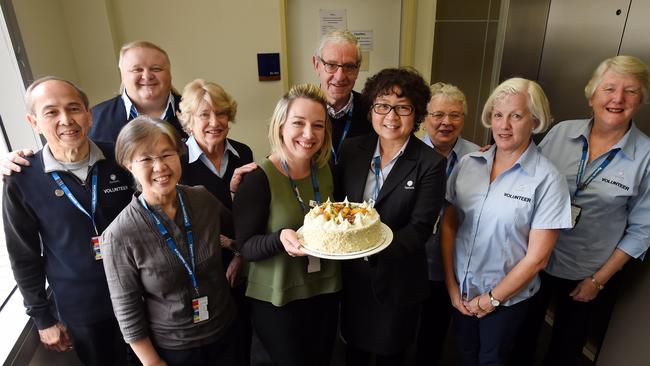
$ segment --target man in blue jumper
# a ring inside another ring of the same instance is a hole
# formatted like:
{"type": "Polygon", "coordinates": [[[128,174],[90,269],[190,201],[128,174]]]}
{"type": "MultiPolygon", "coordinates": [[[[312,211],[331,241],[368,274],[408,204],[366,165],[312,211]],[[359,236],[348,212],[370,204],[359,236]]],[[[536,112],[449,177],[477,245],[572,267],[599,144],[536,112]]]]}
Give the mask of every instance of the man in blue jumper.
{"type": "Polygon", "coordinates": [[[98,239],[102,232],[132,198],[132,177],[114,162],[113,144],[93,143],[86,136],[93,123],[87,96],[70,82],[53,77],[46,77],[35,81],[26,91],[27,119],[33,129],[44,137],[47,143],[42,149],[28,159],[30,165],[23,168],[21,173],[5,178],[3,193],[3,218],[8,252],[15,279],[22,295],[27,312],[37,326],[42,343],[49,349],[60,351],[75,349],[81,361],[87,365],[124,365],[127,349],[114,316],[102,263],[98,239]],[[52,290],[53,298],[48,296],[45,286],[46,279],[52,290]]]}

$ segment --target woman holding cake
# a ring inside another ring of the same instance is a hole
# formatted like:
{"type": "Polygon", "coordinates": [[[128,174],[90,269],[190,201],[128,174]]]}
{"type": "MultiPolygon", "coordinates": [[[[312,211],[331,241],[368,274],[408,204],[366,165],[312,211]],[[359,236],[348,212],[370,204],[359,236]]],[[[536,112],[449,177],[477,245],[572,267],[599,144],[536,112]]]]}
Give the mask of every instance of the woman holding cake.
{"type": "Polygon", "coordinates": [[[413,135],[425,117],[430,96],[429,87],[418,73],[411,69],[384,69],[368,80],[363,90],[363,98],[371,108],[369,114],[375,132],[368,135],[346,140],[341,148],[340,163],[337,167],[337,200],[342,200],[347,196],[350,202],[373,201],[383,223],[389,226],[393,232],[393,241],[384,251],[366,258],[343,262],[343,286],[341,312],[341,331],[347,345],[346,357],[348,365],[367,365],[374,354],[377,365],[393,365],[402,363],[407,346],[413,342],[422,303],[428,294],[427,264],[424,244],[431,234],[434,222],[442,206],[445,186],[445,159],[413,135]]]}
{"type": "Polygon", "coordinates": [[[327,99],[318,86],[309,84],[295,85],[278,103],[270,121],[269,136],[272,153],[257,169],[245,175],[238,188],[233,204],[238,249],[245,260],[250,261],[249,280],[246,294],[251,300],[251,315],[254,328],[274,362],[279,365],[329,365],[337,327],[338,293],[341,287],[340,268],[336,262],[309,257],[302,251],[295,230],[302,226],[304,217],[312,205],[333,197],[333,181],[328,163],[331,151],[331,125],[326,112],[327,99]]]}
{"type": "Polygon", "coordinates": [[[503,365],[508,363],[517,332],[524,319],[531,298],[539,289],[538,272],[545,266],[553,248],[560,229],[571,227],[571,210],[567,183],[548,159],[541,155],[531,138],[532,134],[545,131],[550,122],[548,100],[537,82],[514,77],[500,84],[489,97],[483,109],[482,120],[485,126],[492,129],[495,144],[487,151],[467,154],[448,178],[447,200],[450,204],[445,211],[442,230],[441,244],[447,289],[453,306],[454,332],[462,365],[493,364],[503,365]]]}

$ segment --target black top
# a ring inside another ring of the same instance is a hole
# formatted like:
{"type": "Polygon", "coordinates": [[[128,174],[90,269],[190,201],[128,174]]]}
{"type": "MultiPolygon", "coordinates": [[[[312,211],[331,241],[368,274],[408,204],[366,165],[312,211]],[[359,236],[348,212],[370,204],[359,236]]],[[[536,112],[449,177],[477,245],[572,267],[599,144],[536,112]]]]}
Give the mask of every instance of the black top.
{"type": "MultiPolygon", "coordinates": [[[[352,91],[353,97],[353,106],[352,121],[346,139],[367,134],[373,131],[372,124],[367,120],[368,111],[368,107],[363,103],[361,94],[354,91],[352,91]]],[[[346,112],[342,117],[335,119],[330,117],[332,124],[332,142],[335,153],[338,153],[338,149],[341,142],[341,138],[343,134],[344,128],[348,118],[348,114],[346,112]]]]}

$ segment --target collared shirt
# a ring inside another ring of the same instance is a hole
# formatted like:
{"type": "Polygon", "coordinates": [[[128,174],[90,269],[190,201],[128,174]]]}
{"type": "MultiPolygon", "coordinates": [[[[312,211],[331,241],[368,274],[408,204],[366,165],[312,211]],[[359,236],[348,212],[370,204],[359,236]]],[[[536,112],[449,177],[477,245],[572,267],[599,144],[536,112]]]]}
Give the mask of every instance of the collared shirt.
{"type": "Polygon", "coordinates": [[[336,119],[340,118],[349,112],[353,107],[353,94],[351,93],[348,101],[344,107],[338,111],[336,111],[333,107],[328,104],[327,106],[327,110],[328,114],[331,118],[336,119]]]}
{"type": "MultiPolygon", "coordinates": [[[[548,159],[542,156],[532,141],[526,150],[513,166],[499,175],[490,184],[490,176],[496,150],[495,144],[489,151],[470,153],[463,158],[449,178],[447,188],[447,200],[457,208],[459,219],[459,227],[456,235],[454,251],[455,274],[462,294],[469,299],[491,290],[505,277],[527,253],[530,229],[558,229],[571,227],[571,215],[569,191],[565,181],[548,159]]],[[[513,305],[530,297],[539,290],[539,277],[535,276],[521,291],[506,301],[503,305],[513,305]]]]}
{"type": "Polygon", "coordinates": [[[42,155],[43,157],[44,173],[49,173],[55,171],[69,171],[76,176],[82,181],[86,180],[89,168],[99,161],[105,159],[104,155],[97,145],[93,142],[89,140],[89,153],[86,160],[87,164],[80,165],[75,169],[70,169],[70,164],[59,162],[53,155],[47,143],[44,147],[42,155]]]}
{"type": "MultiPolygon", "coordinates": [[[[135,107],[133,103],[126,93],[126,90],[124,90],[121,96],[125,106],[126,114],[128,121],[136,117],[140,114],[135,107]],[[134,111],[136,115],[132,115],[132,111],[134,111]]],[[[171,90],[168,97],[167,105],[163,113],[159,117],[160,119],[167,120],[167,117],[170,116],[176,115],[174,100],[171,90]]]]}
{"type": "MultiPolygon", "coordinates": [[[[548,273],[558,277],[574,280],[579,280],[587,277],[598,271],[617,247],[634,258],[642,257],[650,245],[650,138],[641,132],[633,123],[622,139],[611,148],[620,150],[605,169],[583,190],[576,196],[576,177],[582,153],[583,141],[588,141],[592,125],[591,120],[572,120],[558,124],[546,136],[539,146],[543,154],[551,160],[565,178],[576,204],[582,208],[580,220],[575,228],[561,232],[546,269],[548,273]]],[[[609,153],[609,151],[585,165],[583,180],[599,167],[609,153]]]]}
{"type": "MultiPolygon", "coordinates": [[[[425,245],[427,256],[429,279],[433,281],[444,281],[444,276],[440,248],[440,236],[439,227],[442,220],[442,211],[434,225],[433,233],[427,241],[425,245]]],[[[459,136],[447,158],[447,167],[446,171],[449,175],[457,166],[458,161],[464,156],[473,152],[478,151],[479,146],[459,136]]],[[[425,133],[423,140],[424,143],[433,148],[435,148],[428,134],[425,133]]]]}
{"type": "Polygon", "coordinates": [[[380,171],[378,181],[376,177],[375,169],[380,168],[375,166],[375,158],[380,157],[380,143],[378,138],[377,142],[366,181],[363,197],[365,201],[369,201],[371,199],[375,199],[375,192],[379,192],[382,186],[398,159],[403,153],[410,139],[410,135],[398,152],[380,171]]]}
{"type": "Polygon", "coordinates": [[[190,164],[194,162],[198,159],[217,176],[223,178],[228,166],[229,156],[231,154],[239,158],[239,154],[226,138],[225,143],[225,147],[219,171],[206,155],[195,140],[194,136],[190,136],[186,142],[188,149],[188,161],[190,164]]]}

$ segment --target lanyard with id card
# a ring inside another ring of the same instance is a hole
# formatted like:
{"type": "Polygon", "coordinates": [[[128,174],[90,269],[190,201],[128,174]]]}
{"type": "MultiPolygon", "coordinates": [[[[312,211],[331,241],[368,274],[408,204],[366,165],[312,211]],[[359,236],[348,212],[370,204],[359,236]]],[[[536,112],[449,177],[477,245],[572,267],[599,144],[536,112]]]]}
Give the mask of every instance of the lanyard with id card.
{"type": "Polygon", "coordinates": [[[91,210],[90,214],[75,197],[56,171],[49,173],[59,188],[66,196],[73,205],[88,217],[91,221],[95,232],[95,236],[91,237],[91,245],[95,260],[101,260],[102,256],[100,246],[100,237],[95,220],[95,216],[98,198],[98,165],[95,165],[92,170],[91,187],[91,210]]]}
{"type": "Polygon", "coordinates": [[[193,323],[198,323],[209,319],[208,306],[208,300],[207,296],[200,296],[196,273],[194,245],[192,229],[181,192],[177,187],[176,191],[183,218],[184,227],[186,232],[189,256],[190,256],[190,264],[184,257],[176,245],[172,236],[168,231],[158,216],[152,211],[148,207],[143,194],[140,194],[139,199],[142,205],[148,212],[151,217],[154,221],[159,232],[164,239],[169,249],[177,258],[181,262],[192,282],[194,289],[195,295],[192,299],[193,319],[193,323]]]}
{"type": "MultiPolygon", "coordinates": [[[[304,201],[296,184],[290,174],[288,165],[285,161],[281,161],[282,166],[286,173],[296,199],[303,213],[306,214],[308,210],[304,203],[304,201]]],[[[309,205],[311,207],[315,207],[321,203],[321,198],[315,165],[312,163],[310,166],[310,173],[314,196],[314,200],[310,200],[309,205]]],[[[308,261],[307,269],[307,273],[313,273],[321,271],[321,263],[319,258],[308,255],[307,257],[308,261]]]]}
{"type": "Polygon", "coordinates": [[[587,187],[609,164],[614,158],[620,150],[620,148],[612,149],[602,163],[582,182],[582,178],[584,174],[588,152],[588,145],[587,141],[583,136],[583,145],[581,159],[578,167],[578,171],[576,177],[576,190],[572,199],[571,209],[573,229],[576,227],[580,219],[582,208],[576,203],[576,199],[579,193],[587,188],[587,187]]]}

